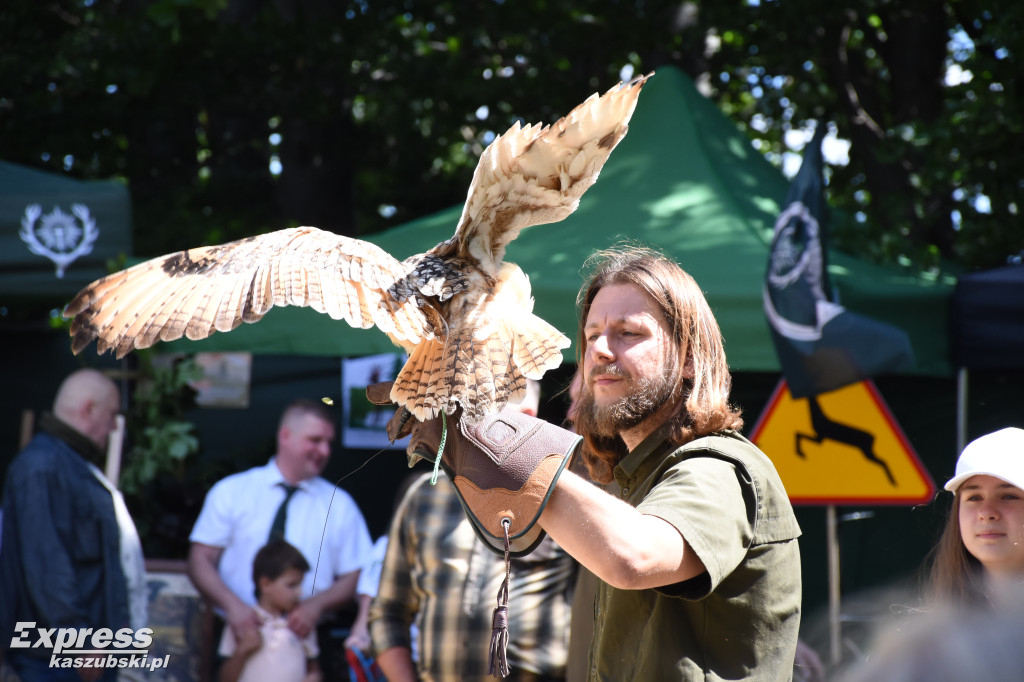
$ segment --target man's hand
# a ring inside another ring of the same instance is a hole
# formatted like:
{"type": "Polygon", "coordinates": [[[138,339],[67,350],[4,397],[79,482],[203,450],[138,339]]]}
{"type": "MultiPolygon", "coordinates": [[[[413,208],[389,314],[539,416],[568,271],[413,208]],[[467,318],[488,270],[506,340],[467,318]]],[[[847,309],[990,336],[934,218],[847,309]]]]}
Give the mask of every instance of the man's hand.
{"type": "Polygon", "coordinates": [[[301,639],[306,637],[316,626],[320,618],[322,611],[315,599],[307,599],[296,606],[288,615],[287,622],[290,629],[301,639]]]}
{"type": "MultiPolygon", "coordinates": [[[[506,533],[512,555],[519,556],[529,553],[543,537],[543,530],[537,522],[564,468],[576,451],[581,438],[577,435],[541,420],[507,408],[472,424],[461,419],[461,408],[451,416],[442,415],[427,422],[410,421],[402,424],[403,407],[399,409],[389,426],[389,438],[401,437],[412,422],[410,442],[407,449],[411,462],[416,457],[435,461],[440,443],[444,442],[441,465],[455,486],[458,495],[477,533],[495,553],[504,554],[506,533]]],[[[370,401],[388,400],[391,381],[366,387],[370,401]]]]}
{"type": "Polygon", "coordinates": [[[248,634],[254,631],[258,631],[261,623],[258,613],[251,607],[243,603],[239,602],[225,612],[226,619],[228,624],[231,628],[236,639],[239,643],[248,634]]]}
{"type": "Polygon", "coordinates": [[[246,658],[254,653],[262,647],[263,642],[261,633],[259,629],[255,629],[246,632],[244,636],[237,640],[237,645],[236,652],[240,655],[246,658]]]}
{"type": "Polygon", "coordinates": [[[225,584],[218,571],[218,564],[224,548],[193,542],[190,547],[188,558],[188,576],[204,598],[224,609],[226,621],[231,628],[236,640],[240,641],[247,632],[259,629],[260,619],[255,610],[244,602],[225,584]]]}
{"type": "Polygon", "coordinates": [[[346,648],[356,649],[365,652],[369,650],[371,645],[371,639],[368,631],[365,626],[358,628],[354,625],[349,635],[345,640],[344,644],[346,648]]]}

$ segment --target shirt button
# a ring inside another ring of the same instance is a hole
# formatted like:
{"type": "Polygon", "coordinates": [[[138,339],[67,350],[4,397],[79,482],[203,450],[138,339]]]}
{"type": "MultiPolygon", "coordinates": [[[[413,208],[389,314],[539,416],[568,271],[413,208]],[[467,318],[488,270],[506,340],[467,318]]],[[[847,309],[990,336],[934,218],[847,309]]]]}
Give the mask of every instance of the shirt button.
{"type": "Polygon", "coordinates": [[[622,496],[625,497],[627,496],[629,492],[629,488],[627,487],[626,487],[622,489],[622,496]]]}

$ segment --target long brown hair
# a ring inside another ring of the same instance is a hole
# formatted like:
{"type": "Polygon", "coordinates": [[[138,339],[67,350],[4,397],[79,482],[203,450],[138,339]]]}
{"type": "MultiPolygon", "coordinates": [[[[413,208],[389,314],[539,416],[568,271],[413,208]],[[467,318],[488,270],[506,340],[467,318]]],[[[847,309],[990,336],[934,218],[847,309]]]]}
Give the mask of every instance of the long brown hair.
{"type": "MultiPolygon", "coordinates": [[[[668,439],[678,446],[698,437],[724,429],[738,429],[742,427],[741,411],[728,404],[731,382],[720,329],[702,292],[694,279],[672,260],[656,250],[636,245],[621,245],[596,253],[587,261],[592,271],[588,284],[578,296],[579,322],[576,365],[581,369],[587,351],[585,327],[594,298],[602,287],[615,284],[633,284],[648,294],[660,310],[670,330],[670,342],[674,346],[664,370],[674,390],[669,401],[680,406],[677,412],[668,419],[668,439]],[[693,374],[692,381],[684,376],[690,368],[693,374]]],[[[592,478],[603,483],[611,481],[613,467],[627,451],[622,438],[597,436],[592,414],[575,414],[575,430],[584,437],[583,457],[592,478]]],[[[583,391],[589,390],[584,381],[583,391]]]]}
{"type": "Polygon", "coordinates": [[[929,554],[928,575],[925,592],[927,598],[934,603],[939,603],[957,606],[979,606],[987,603],[987,598],[982,588],[983,569],[981,563],[967,551],[962,539],[959,521],[959,515],[961,492],[957,490],[942,532],[936,545],[929,554]]]}

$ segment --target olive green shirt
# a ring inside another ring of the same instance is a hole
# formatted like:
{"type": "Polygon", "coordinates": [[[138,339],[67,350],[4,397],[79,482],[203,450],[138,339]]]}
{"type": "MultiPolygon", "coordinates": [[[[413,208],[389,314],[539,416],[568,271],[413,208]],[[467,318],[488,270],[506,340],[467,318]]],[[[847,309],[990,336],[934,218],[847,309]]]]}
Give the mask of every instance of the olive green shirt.
{"type": "Polygon", "coordinates": [[[736,432],[724,431],[674,448],[656,431],[615,467],[614,480],[605,489],[633,505],[643,513],[664,519],[678,530],[706,566],[706,572],[690,580],[654,589],[621,590],[599,581],[594,606],[595,624],[588,679],[620,682],[662,680],[735,680],[780,681],[791,680],[800,618],[801,594],[801,567],[797,539],[800,533],[790,502],[773,464],[759,449],[736,432]]]}

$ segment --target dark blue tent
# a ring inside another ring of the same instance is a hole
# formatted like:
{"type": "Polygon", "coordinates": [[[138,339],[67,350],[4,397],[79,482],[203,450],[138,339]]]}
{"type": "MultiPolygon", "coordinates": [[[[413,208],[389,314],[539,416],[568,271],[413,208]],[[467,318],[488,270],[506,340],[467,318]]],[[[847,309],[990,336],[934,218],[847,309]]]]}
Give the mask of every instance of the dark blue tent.
{"type": "Polygon", "coordinates": [[[958,278],[951,304],[951,322],[952,352],[954,363],[958,368],[957,427],[958,453],[966,445],[968,430],[968,370],[1024,370],[1024,265],[1012,265],[994,269],[966,274],[958,278]]]}
{"type": "Polygon", "coordinates": [[[1024,265],[1012,265],[999,268],[967,274],[958,278],[953,297],[952,325],[953,347],[955,364],[961,367],[981,369],[1024,368],[1024,265]]]}

